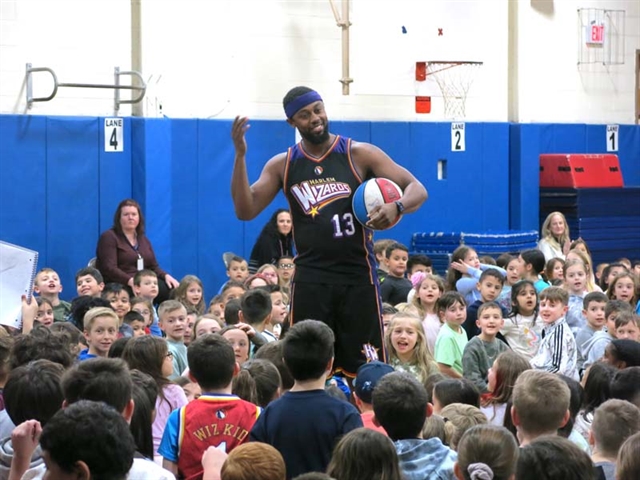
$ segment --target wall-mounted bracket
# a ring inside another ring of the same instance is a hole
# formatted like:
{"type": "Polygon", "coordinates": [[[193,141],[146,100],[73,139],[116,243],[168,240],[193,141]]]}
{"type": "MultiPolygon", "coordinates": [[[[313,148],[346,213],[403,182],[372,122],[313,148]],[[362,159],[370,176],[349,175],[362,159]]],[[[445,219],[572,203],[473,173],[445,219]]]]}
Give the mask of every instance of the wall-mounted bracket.
{"type": "Polygon", "coordinates": [[[122,104],[132,104],[140,102],[144,98],[146,91],[146,85],[144,80],[140,73],[135,71],[120,71],[119,67],[114,67],[114,84],[66,83],[59,82],[55,73],[51,68],[45,67],[32,67],[32,64],[26,63],[26,94],[27,108],[30,109],[35,102],[46,102],[52,100],[56,95],[59,88],[67,87],[74,88],[83,88],[114,89],[114,109],[117,114],[122,104]],[[38,72],[48,72],[51,76],[53,80],[53,89],[50,95],[45,97],[33,97],[33,74],[38,72]],[[120,85],[120,78],[123,74],[134,77],[138,80],[139,85],[120,85]],[[134,92],[139,92],[137,96],[128,100],[124,100],[120,99],[120,90],[130,90],[134,92]]]}

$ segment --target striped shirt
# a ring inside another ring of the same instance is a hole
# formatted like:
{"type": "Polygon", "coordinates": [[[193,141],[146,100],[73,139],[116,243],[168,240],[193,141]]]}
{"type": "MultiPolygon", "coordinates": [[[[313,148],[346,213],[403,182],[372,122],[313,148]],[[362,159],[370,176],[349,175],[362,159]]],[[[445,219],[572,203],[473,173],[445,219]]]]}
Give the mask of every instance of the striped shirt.
{"type": "Polygon", "coordinates": [[[554,323],[545,326],[542,334],[543,338],[540,345],[538,352],[531,361],[532,368],[565,375],[576,380],[579,379],[577,371],[577,348],[574,336],[566,322],[564,316],[554,323]]]}

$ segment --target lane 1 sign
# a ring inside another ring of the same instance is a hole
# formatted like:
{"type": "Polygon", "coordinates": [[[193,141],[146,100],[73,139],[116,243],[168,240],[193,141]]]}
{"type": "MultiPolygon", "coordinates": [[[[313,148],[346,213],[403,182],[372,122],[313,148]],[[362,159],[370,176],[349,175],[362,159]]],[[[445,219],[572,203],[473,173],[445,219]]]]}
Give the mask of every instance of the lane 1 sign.
{"type": "Polygon", "coordinates": [[[105,152],[121,152],[124,150],[123,131],[123,118],[105,118],[104,129],[104,146],[105,152]]]}
{"type": "Polygon", "coordinates": [[[607,125],[606,130],[606,144],[607,152],[617,152],[619,143],[619,125],[607,125]]]}

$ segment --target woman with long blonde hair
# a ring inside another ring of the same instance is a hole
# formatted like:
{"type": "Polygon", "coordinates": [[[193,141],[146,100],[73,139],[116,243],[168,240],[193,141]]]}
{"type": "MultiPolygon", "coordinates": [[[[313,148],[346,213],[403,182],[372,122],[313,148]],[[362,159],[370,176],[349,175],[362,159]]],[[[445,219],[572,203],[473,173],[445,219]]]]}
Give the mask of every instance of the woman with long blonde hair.
{"type": "Polygon", "coordinates": [[[569,228],[565,216],[560,212],[555,211],[549,214],[542,225],[540,235],[541,239],[538,244],[538,249],[544,253],[546,261],[556,257],[564,260],[566,255],[569,251],[571,242],[569,228]]]}

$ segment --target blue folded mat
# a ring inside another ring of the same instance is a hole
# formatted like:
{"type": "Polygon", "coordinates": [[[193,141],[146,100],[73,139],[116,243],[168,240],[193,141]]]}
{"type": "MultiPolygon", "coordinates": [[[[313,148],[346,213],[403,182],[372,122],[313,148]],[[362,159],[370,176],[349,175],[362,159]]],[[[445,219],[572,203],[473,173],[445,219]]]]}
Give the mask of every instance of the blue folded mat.
{"type": "Polygon", "coordinates": [[[439,256],[446,269],[449,261],[449,254],[461,245],[466,245],[475,249],[479,255],[486,255],[497,256],[503,253],[515,253],[532,248],[537,248],[538,231],[488,231],[486,232],[417,232],[412,235],[412,253],[422,253],[428,255],[433,261],[435,256],[439,256]],[[446,260],[442,255],[447,253],[446,260]]]}

